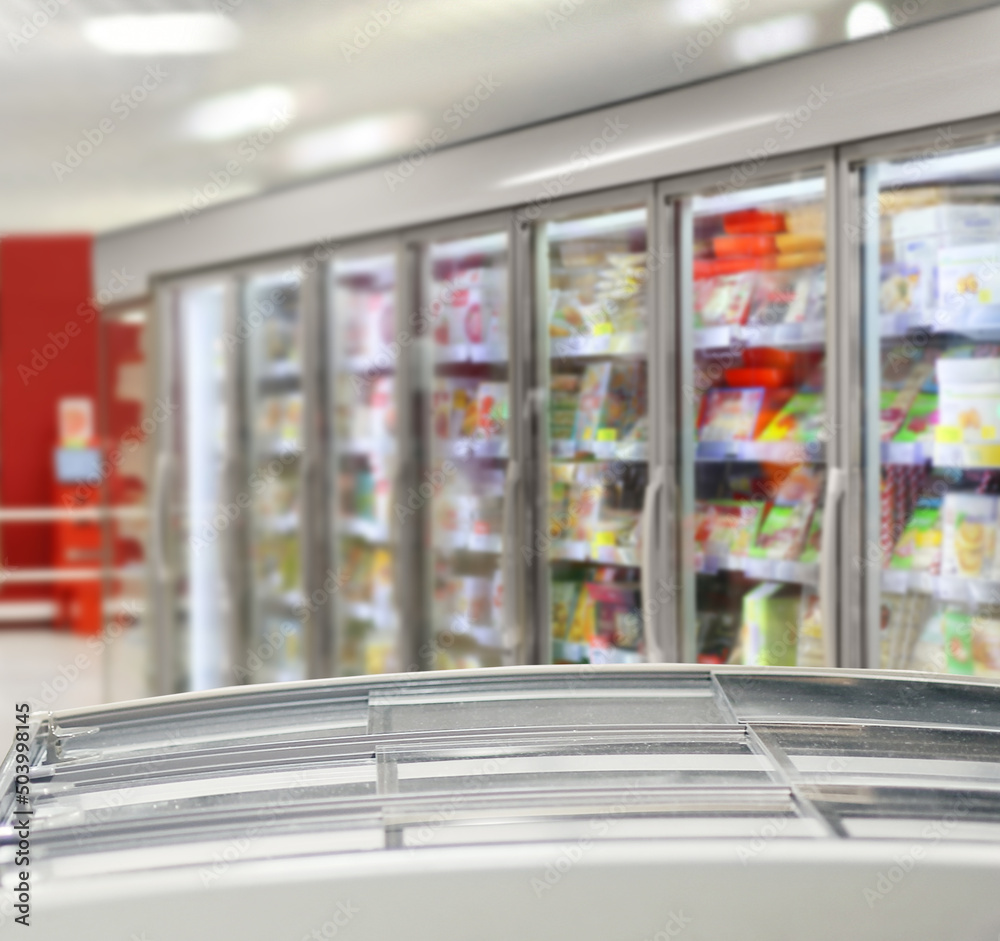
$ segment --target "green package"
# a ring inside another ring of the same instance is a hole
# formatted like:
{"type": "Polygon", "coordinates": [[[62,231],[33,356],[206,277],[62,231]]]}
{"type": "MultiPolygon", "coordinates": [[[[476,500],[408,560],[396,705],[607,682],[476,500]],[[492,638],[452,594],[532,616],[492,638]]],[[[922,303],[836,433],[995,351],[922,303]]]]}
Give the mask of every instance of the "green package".
{"type": "Polygon", "coordinates": [[[801,593],[798,589],[771,582],[765,582],[745,595],[743,601],[743,619],[741,633],[742,662],[748,665],[777,666],[795,666],[797,662],[797,644],[801,602],[801,593]]]}
{"type": "Polygon", "coordinates": [[[822,513],[818,508],[814,512],[809,528],[804,548],[800,556],[799,561],[806,564],[818,563],[821,549],[822,513]]]}
{"type": "Polygon", "coordinates": [[[949,609],[944,612],[943,619],[946,671],[951,674],[972,675],[974,671],[974,663],[972,645],[972,618],[970,614],[961,610],[949,609]]]}
{"type": "Polygon", "coordinates": [[[942,549],[941,500],[921,500],[895,546],[889,567],[896,570],[939,571],[942,549]]]}
{"type": "Polygon", "coordinates": [[[788,401],[761,434],[759,440],[767,442],[785,441],[799,443],[812,443],[818,441],[824,430],[824,412],[822,395],[814,393],[797,392],[788,401]]]}
{"type": "Polygon", "coordinates": [[[938,395],[920,393],[916,398],[908,412],[901,428],[892,440],[899,443],[910,443],[919,442],[932,443],[934,439],[934,431],[936,423],[936,414],[938,407],[938,395]]]}
{"type": "Polygon", "coordinates": [[[772,505],[759,528],[756,541],[749,553],[750,557],[778,560],[798,560],[802,549],[813,508],[812,501],[804,501],[792,506],[772,505]]]}

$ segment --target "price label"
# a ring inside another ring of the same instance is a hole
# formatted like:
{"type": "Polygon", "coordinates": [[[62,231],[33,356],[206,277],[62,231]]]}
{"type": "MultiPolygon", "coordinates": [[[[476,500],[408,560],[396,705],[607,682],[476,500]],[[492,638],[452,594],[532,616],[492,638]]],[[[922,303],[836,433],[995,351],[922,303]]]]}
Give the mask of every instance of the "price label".
{"type": "Polygon", "coordinates": [[[618,430],[614,428],[600,428],[597,432],[597,436],[596,440],[599,442],[615,442],[617,439],[618,430]]]}
{"type": "Polygon", "coordinates": [[[962,429],[952,426],[942,426],[940,425],[936,427],[936,442],[944,444],[958,444],[962,442],[962,429]]]}
{"type": "Polygon", "coordinates": [[[609,322],[605,322],[594,325],[593,334],[596,336],[610,336],[613,332],[613,325],[609,322]]]}
{"type": "Polygon", "coordinates": [[[593,546],[598,547],[614,547],[615,543],[615,535],[614,531],[599,531],[594,534],[592,541],[593,546]]]}

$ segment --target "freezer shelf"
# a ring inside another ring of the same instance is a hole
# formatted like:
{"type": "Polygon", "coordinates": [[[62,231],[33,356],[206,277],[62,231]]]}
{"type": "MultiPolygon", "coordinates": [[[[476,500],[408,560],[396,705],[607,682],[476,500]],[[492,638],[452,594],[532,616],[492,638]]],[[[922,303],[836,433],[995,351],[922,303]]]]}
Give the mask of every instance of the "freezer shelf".
{"type": "Polygon", "coordinates": [[[431,564],[430,569],[431,638],[429,660],[436,669],[492,667],[513,661],[518,643],[508,624],[505,576],[509,568],[504,549],[510,522],[509,491],[512,451],[510,416],[510,330],[508,237],[503,231],[484,235],[431,242],[425,247],[423,260],[424,298],[431,318],[431,379],[429,463],[420,476],[421,493],[429,492],[431,564]]]}
{"type": "Polygon", "coordinates": [[[867,472],[869,483],[866,550],[870,591],[877,595],[878,622],[870,629],[870,662],[885,666],[1000,677],[1000,556],[997,549],[1000,454],[1000,292],[995,283],[1000,257],[1000,148],[984,146],[930,159],[918,181],[899,176],[905,161],[873,161],[862,168],[862,211],[866,213],[864,305],[866,338],[874,350],[866,422],[880,443],[867,472]]]}
{"type": "Polygon", "coordinates": [[[644,652],[641,583],[641,514],[649,473],[648,366],[649,347],[648,212],[639,206],[551,222],[544,227],[548,281],[547,321],[540,326],[547,336],[549,385],[547,538],[541,557],[548,557],[547,623],[551,624],[550,650],[553,662],[641,662],[644,652]]]}
{"type": "Polygon", "coordinates": [[[819,172],[803,172],[797,179],[728,194],[718,191],[693,194],[686,202],[683,240],[690,253],[683,335],[688,345],[681,355],[691,360],[682,427],[682,481],[685,512],[687,649],[699,662],[774,665],[822,665],[827,657],[822,612],[819,595],[828,452],[833,426],[827,415],[826,346],[826,242],[827,220],[825,177],[819,172]]]}
{"type": "Polygon", "coordinates": [[[328,325],[333,424],[331,445],[334,503],[331,522],[334,580],[338,588],[333,600],[334,664],[337,675],[391,672],[403,668],[400,660],[401,622],[395,583],[396,528],[392,505],[398,465],[396,408],[398,357],[394,343],[396,334],[398,263],[395,254],[375,253],[364,256],[336,258],[330,270],[328,325]]]}

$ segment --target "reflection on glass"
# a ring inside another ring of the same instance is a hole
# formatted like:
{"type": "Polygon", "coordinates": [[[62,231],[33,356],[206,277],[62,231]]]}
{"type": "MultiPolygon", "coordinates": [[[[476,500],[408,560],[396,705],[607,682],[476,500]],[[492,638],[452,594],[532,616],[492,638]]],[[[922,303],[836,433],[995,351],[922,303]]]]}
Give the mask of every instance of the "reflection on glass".
{"type": "Polygon", "coordinates": [[[271,682],[306,678],[300,611],[304,599],[302,547],[302,498],[303,406],[300,278],[294,271],[250,279],[246,289],[244,317],[247,332],[250,453],[249,476],[246,485],[251,507],[251,629],[247,664],[240,665],[252,682],[271,682]]]}
{"type": "Polygon", "coordinates": [[[438,669],[500,666],[512,640],[505,635],[504,602],[504,499],[509,460],[508,264],[506,235],[499,234],[434,244],[427,250],[426,267],[432,329],[433,369],[430,463],[418,487],[431,494],[433,666],[438,669]]]}
{"type": "Polygon", "coordinates": [[[647,411],[648,368],[647,211],[640,208],[551,223],[546,227],[549,279],[548,332],[549,368],[549,486],[547,543],[550,562],[549,598],[554,663],[640,662],[644,655],[640,590],[640,514],[648,476],[649,438],[647,411]]]}
{"type": "Polygon", "coordinates": [[[683,402],[686,535],[693,571],[686,572],[696,660],[700,662],[813,666],[825,662],[818,590],[828,424],[825,405],[826,271],[826,213],[823,178],[819,176],[731,194],[694,196],[691,206],[693,265],[689,292],[691,308],[685,311],[695,359],[683,402]]]}
{"type": "Polygon", "coordinates": [[[870,165],[864,169],[866,232],[866,327],[871,348],[879,351],[877,370],[878,393],[869,404],[868,420],[878,426],[878,446],[871,459],[879,464],[870,495],[866,567],[882,588],[873,665],[971,675],[1000,676],[1000,555],[997,544],[1000,469],[1000,148],[979,149],[870,165]]]}
{"type": "Polygon", "coordinates": [[[333,438],[336,499],[333,524],[336,580],[340,584],[335,629],[336,670],[341,676],[398,671],[403,666],[399,661],[399,613],[394,599],[392,493],[396,469],[396,378],[399,347],[394,346],[396,309],[396,256],[386,254],[356,259],[338,259],[332,269],[330,330],[333,346],[333,438]]]}

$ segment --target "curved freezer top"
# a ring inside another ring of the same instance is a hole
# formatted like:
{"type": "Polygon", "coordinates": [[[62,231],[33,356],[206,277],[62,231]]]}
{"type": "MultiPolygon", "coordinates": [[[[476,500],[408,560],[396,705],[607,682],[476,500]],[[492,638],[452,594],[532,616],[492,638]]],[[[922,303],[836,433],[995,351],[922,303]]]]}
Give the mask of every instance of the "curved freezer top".
{"type": "Polygon", "coordinates": [[[14,748],[0,771],[0,938],[14,927],[13,893],[23,880],[17,852],[28,832],[31,925],[42,938],[266,938],[345,937],[484,938],[837,937],[998,938],[1000,910],[1000,686],[988,682],[887,673],[664,666],[595,668],[587,666],[377,677],[215,691],[30,717],[29,778],[19,777],[14,748]]]}

